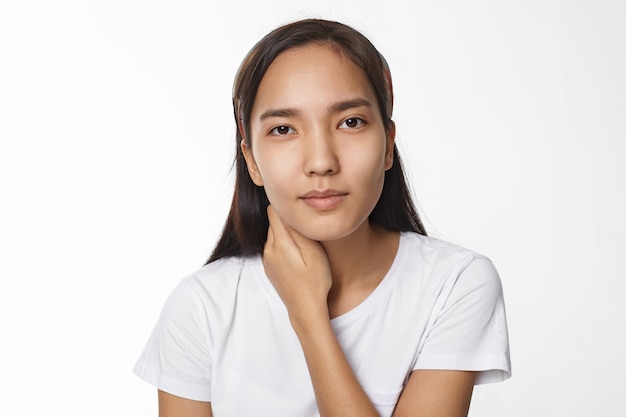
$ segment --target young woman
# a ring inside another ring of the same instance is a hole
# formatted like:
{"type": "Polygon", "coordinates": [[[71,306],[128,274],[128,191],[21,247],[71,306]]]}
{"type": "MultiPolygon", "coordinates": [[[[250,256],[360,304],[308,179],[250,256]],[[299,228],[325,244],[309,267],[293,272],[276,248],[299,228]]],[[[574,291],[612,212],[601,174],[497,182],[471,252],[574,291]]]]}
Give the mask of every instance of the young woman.
{"type": "Polygon", "coordinates": [[[362,34],[340,23],[321,20],[304,20],[280,27],[263,38],[245,58],[235,79],[233,103],[237,127],[236,186],[230,212],[221,238],[206,266],[182,281],[169,298],[147,346],[134,372],[159,388],[159,408],[161,417],[252,416],[381,416],[466,417],[474,384],[505,380],[510,374],[507,328],[499,276],[488,259],[466,249],[427,236],[408,191],[394,139],[391,78],[385,60],[362,34]]]}

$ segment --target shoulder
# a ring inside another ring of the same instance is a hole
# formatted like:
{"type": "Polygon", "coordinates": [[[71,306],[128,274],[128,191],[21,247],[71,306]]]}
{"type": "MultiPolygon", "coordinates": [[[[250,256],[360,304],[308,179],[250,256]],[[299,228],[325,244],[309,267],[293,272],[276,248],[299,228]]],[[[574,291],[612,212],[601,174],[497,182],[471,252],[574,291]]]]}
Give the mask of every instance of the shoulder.
{"type": "Polygon", "coordinates": [[[490,259],[472,250],[439,239],[410,233],[403,235],[406,267],[402,271],[410,269],[416,272],[409,277],[405,276],[401,278],[404,286],[415,290],[418,300],[414,317],[421,317],[424,324],[419,355],[414,369],[439,369],[479,371],[475,383],[482,383],[506,379],[510,373],[510,364],[508,346],[508,334],[502,287],[499,275],[490,259]]]}
{"type": "Polygon", "coordinates": [[[401,248],[399,253],[404,271],[413,271],[421,276],[424,281],[439,287],[444,285],[449,287],[466,284],[477,286],[487,284],[496,291],[501,291],[499,275],[491,260],[487,257],[470,249],[439,239],[410,232],[404,232],[401,236],[401,248]]]}
{"type": "Polygon", "coordinates": [[[198,290],[206,290],[217,291],[224,290],[237,285],[241,278],[251,274],[259,264],[259,256],[255,257],[228,257],[217,260],[205,265],[199,269],[185,277],[180,281],[180,286],[191,288],[198,290]]]}
{"type": "Polygon", "coordinates": [[[468,264],[474,261],[481,263],[485,262],[490,263],[487,257],[472,250],[440,239],[411,232],[402,232],[401,239],[402,255],[420,263],[422,268],[427,267],[432,267],[445,268],[460,264],[468,264]]]}
{"type": "Polygon", "coordinates": [[[181,279],[168,298],[165,309],[186,310],[200,307],[204,310],[217,308],[228,303],[235,296],[242,281],[249,281],[256,273],[260,260],[256,257],[228,257],[210,263],[181,279]]]}

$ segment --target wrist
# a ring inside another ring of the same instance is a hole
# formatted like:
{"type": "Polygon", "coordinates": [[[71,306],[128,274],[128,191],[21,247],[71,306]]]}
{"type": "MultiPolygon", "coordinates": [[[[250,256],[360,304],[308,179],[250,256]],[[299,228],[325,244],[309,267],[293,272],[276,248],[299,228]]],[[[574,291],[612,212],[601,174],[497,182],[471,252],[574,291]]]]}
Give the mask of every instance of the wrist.
{"type": "Polygon", "coordinates": [[[330,315],[327,306],[323,306],[326,308],[310,309],[301,310],[296,312],[292,311],[289,312],[289,317],[291,325],[296,333],[300,338],[307,335],[318,334],[328,328],[330,328],[330,315]]]}

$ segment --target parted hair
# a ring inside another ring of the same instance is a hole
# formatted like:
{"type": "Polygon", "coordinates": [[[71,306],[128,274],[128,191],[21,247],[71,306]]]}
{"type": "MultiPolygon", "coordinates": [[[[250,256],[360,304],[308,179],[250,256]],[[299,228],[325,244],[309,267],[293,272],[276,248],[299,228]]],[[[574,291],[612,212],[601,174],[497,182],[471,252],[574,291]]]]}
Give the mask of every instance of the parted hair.
{"type": "MultiPolygon", "coordinates": [[[[373,87],[386,132],[395,127],[392,120],[393,100],[393,91],[390,72],[386,60],[363,34],[342,23],[318,19],[305,19],[279,27],[268,34],[253,47],[244,59],[236,75],[233,88],[233,108],[236,125],[235,186],[231,207],[220,238],[207,263],[229,256],[250,256],[262,253],[267,236],[269,223],[266,210],[269,202],[263,187],[255,185],[249,175],[248,168],[241,149],[242,140],[251,149],[249,123],[251,112],[261,80],[273,61],[284,51],[314,43],[327,44],[346,56],[362,70],[373,87]]],[[[406,181],[397,147],[394,145],[392,168],[386,171],[382,193],[368,220],[393,231],[412,231],[426,235],[425,229],[415,207],[406,181]]]]}

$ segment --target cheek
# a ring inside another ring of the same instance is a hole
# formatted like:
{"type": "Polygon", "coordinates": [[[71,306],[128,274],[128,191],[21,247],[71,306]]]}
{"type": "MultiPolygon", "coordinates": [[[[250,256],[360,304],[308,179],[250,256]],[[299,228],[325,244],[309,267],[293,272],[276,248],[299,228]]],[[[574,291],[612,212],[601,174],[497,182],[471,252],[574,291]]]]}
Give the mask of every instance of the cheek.
{"type": "Polygon", "coordinates": [[[263,184],[270,203],[274,204],[278,201],[272,201],[287,194],[293,189],[294,171],[295,167],[292,159],[288,158],[282,158],[276,155],[270,158],[261,154],[257,164],[258,169],[263,181],[263,184]]]}
{"type": "Polygon", "coordinates": [[[382,178],[384,178],[384,173],[386,169],[385,157],[384,152],[384,148],[380,146],[380,149],[364,149],[363,152],[350,152],[348,156],[344,158],[344,170],[350,172],[350,175],[360,179],[365,183],[370,182],[373,186],[382,178]]]}

